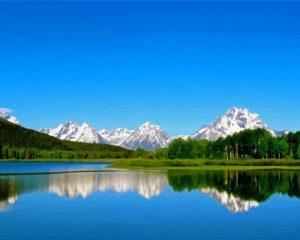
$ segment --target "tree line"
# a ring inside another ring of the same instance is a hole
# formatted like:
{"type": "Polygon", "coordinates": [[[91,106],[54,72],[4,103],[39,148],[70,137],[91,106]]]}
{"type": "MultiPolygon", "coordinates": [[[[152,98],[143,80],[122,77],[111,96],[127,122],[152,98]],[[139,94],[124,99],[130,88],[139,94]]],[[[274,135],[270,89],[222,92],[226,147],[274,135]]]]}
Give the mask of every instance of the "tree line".
{"type": "Polygon", "coordinates": [[[64,141],[36,131],[22,127],[4,120],[0,118],[0,159],[80,159],[115,158],[129,158],[133,157],[134,152],[130,150],[121,147],[104,144],[93,144],[65,141],[64,141]]]}
{"type": "Polygon", "coordinates": [[[201,140],[195,140],[189,139],[185,140],[181,138],[176,139],[166,148],[157,149],[154,154],[155,158],[160,159],[236,159],[266,159],[270,158],[277,159],[300,159],[300,132],[290,133],[284,136],[276,137],[272,136],[271,133],[264,129],[256,129],[254,130],[245,130],[234,134],[225,138],[220,138],[215,141],[201,140]]]}
{"type": "Polygon", "coordinates": [[[2,145],[0,142],[0,159],[28,159],[26,160],[33,159],[99,159],[122,158],[128,158],[133,157],[133,153],[128,151],[120,152],[122,151],[111,151],[107,150],[99,151],[77,151],[67,150],[69,151],[61,150],[48,150],[33,148],[19,148],[12,146],[6,145],[2,145]]]}

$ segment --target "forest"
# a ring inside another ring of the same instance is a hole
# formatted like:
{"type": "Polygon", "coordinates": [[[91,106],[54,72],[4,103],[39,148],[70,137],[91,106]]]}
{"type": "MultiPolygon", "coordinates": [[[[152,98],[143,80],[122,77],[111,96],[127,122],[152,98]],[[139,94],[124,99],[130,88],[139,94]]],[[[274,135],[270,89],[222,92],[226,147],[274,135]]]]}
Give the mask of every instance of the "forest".
{"type": "Polygon", "coordinates": [[[300,132],[290,133],[288,135],[277,137],[272,136],[266,129],[256,129],[254,130],[246,130],[232,135],[225,138],[220,138],[216,141],[198,140],[194,140],[190,139],[184,140],[180,138],[176,139],[170,144],[168,148],[160,148],[155,151],[154,156],[157,159],[233,159],[270,159],[268,158],[277,159],[300,159],[300,132]]]}
{"type": "Polygon", "coordinates": [[[114,158],[128,158],[133,157],[133,151],[121,147],[104,144],[94,144],[64,141],[36,131],[22,127],[4,120],[0,119],[0,159],[91,159],[114,158]]]}

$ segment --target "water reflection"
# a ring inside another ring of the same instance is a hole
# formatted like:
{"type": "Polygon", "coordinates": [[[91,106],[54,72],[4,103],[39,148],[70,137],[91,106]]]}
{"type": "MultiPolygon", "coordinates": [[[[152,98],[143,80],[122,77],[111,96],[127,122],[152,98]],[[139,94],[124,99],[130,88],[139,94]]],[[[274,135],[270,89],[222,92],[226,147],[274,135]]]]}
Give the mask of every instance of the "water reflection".
{"type": "Polygon", "coordinates": [[[203,171],[199,172],[195,171],[143,172],[136,171],[122,172],[91,172],[48,174],[16,175],[0,176],[0,211],[8,210],[17,200],[19,196],[26,193],[39,192],[47,192],[56,194],[61,197],[72,198],[80,196],[84,198],[88,197],[92,192],[105,192],[111,190],[120,193],[131,191],[136,192],[143,197],[149,199],[160,194],[168,185],[177,192],[196,190],[213,198],[222,205],[226,206],[229,211],[234,212],[238,212],[247,211],[254,207],[258,207],[261,202],[265,201],[272,195],[276,193],[284,194],[291,197],[300,197],[300,171],[279,171],[263,170],[261,171],[203,171]]]}
{"type": "Polygon", "coordinates": [[[80,172],[52,174],[13,175],[0,177],[0,211],[8,210],[10,206],[16,202],[18,196],[30,192],[45,192],[54,193],[62,197],[70,198],[81,197],[85,198],[94,192],[105,192],[111,190],[119,193],[123,193],[131,191],[139,193],[143,197],[148,199],[159,194],[167,186],[167,175],[161,172],[108,172],[80,172]]]}
{"type": "Polygon", "coordinates": [[[78,196],[87,197],[93,192],[99,191],[104,192],[109,190],[113,190],[119,193],[125,193],[123,192],[133,191],[148,199],[159,194],[164,189],[167,184],[167,179],[166,175],[160,172],[105,172],[101,173],[78,173],[56,174],[51,174],[49,177],[49,185],[48,189],[49,191],[68,198],[73,198],[78,196]]]}
{"type": "Polygon", "coordinates": [[[192,190],[197,189],[206,194],[208,194],[217,200],[220,204],[224,205],[232,212],[248,211],[250,208],[259,206],[260,203],[265,201],[274,194],[280,194],[300,198],[300,171],[266,170],[255,171],[210,171],[194,172],[172,171],[168,173],[168,182],[172,187],[176,191],[192,190]]]}
{"type": "Polygon", "coordinates": [[[245,212],[249,210],[250,208],[257,207],[259,206],[259,202],[258,202],[254,200],[243,200],[239,197],[234,196],[234,195],[224,191],[222,192],[219,191],[215,188],[203,188],[205,189],[200,189],[200,191],[208,195],[209,195],[215,199],[222,205],[226,206],[229,211],[232,212],[245,212]]]}

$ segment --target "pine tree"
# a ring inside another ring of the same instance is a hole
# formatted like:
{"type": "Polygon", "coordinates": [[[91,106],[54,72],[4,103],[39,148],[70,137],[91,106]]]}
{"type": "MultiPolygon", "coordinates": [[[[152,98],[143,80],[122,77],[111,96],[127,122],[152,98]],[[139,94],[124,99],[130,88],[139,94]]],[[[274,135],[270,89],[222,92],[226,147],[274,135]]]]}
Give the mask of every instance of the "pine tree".
{"type": "Polygon", "coordinates": [[[297,149],[297,155],[298,159],[300,159],[300,143],[297,149]]]}

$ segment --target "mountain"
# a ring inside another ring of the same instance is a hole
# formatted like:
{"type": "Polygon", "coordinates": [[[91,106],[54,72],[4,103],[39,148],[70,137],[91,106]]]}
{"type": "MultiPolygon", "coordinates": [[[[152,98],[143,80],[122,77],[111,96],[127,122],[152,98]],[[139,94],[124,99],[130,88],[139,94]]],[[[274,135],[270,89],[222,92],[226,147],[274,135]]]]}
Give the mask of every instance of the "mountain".
{"type": "MultiPolygon", "coordinates": [[[[0,118],[0,153],[7,152],[8,156],[4,158],[33,158],[37,157],[42,158],[52,158],[54,159],[71,158],[126,158],[131,157],[133,152],[122,147],[109,145],[110,144],[100,144],[84,143],[71,141],[61,140],[55,137],[30,129],[25,128],[0,118]],[[28,155],[23,157],[26,148],[28,155]],[[2,147],[9,148],[2,152],[2,147]]],[[[90,131],[91,127],[83,123],[82,128],[88,132],[90,131]]],[[[71,123],[70,126],[73,130],[74,127],[71,123]]]]}
{"type": "Polygon", "coordinates": [[[40,131],[49,135],[56,137],[60,139],[78,142],[101,143],[105,143],[113,145],[120,146],[133,150],[139,147],[148,150],[154,150],[160,147],[165,147],[171,142],[171,137],[160,128],[160,127],[149,122],[145,123],[135,130],[129,130],[125,128],[118,128],[112,131],[111,132],[105,129],[97,130],[85,123],[81,125],[73,122],[68,122],[61,124],[55,128],[45,129],[41,129],[40,131]]]}
{"type": "Polygon", "coordinates": [[[165,147],[169,144],[172,139],[166,132],[157,125],[155,125],[149,122],[146,122],[134,131],[121,145],[125,147],[133,150],[139,148],[139,147],[148,150],[154,150],[161,147],[165,147]]]}
{"type": "Polygon", "coordinates": [[[255,113],[251,113],[248,109],[244,108],[239,108],[233,107],[228,110],[225,115],[218,117],[213,123],[204,126],[190,137],[195,140],[204,139],[211,140],[215,140],[221,137],[225,138],[225,137],[241,131],[247,129],[252,129],[262,128],[267,130],[274,136],[276,136],[287,132],[288,131],[281,132],[277,132],[268,127],[261,119],[259,115],[255,113]]]}
{"type": "Polygon", "coordinates": [[[92,143],[107,143],[104,138],[100,135],[96,129],[95,129],[90,125],[86,123],[84,123],[81,125],[71,121],[63,124],[60,124],[58,127],[50,129],[41,129],[40,132],[47,134],[51,136],[56,137],[62,140],[66,140],[79,142],[92,143]]]}
{"type": "Polygon", "coordinates": [[[18,125],[20,125],[20,122],[16,117],[12,116],[11,115],[12,110],[4,108],[0,108],[0,118],[1,118],[8,121],[18,125]]]}
{"type": "Polygon", "coordinates": [[[122,146],[124,141],[135,131],[124,128],[117,128],[111,132],[107,130],[103,129],[99,131],[98,132],[98,133],[107,143],[118,146],[122,146]]]}
{"type": "Polygon", "coordinates": [[[247,109],[243,108],[238,108],[232,107],[225,114],[216,119],[213,123],[204,126],[191,136],[181,135],[175,137],[171,137],[162,129],[158,126],[151,123],[147,122],[142,125],[135,130],[131,130],[124,128],[118,128],[112,131],[109,131],[105,129],[98,130],[86,123],[80,125],[74,122],[67,122],[55,128],[45,129],[39,130],[43,133],[62,139],[76,142],[99,143],[104,143],[117,146],[121,146],[133,150],[139,147],[148,150],[154,150],[161,147],[167,147],[172,140],[180,137],[184,139],[190,137],[195,140],[201,139],[214,140],[218,139],[220,137],[225,137],[246,129],[252,129],[263,128],[269,131],[274,136],[280,136],[288,133],[288,131],[276,131],[268,127],[260,118],[258,114],[252,113],[247,109]]]}

